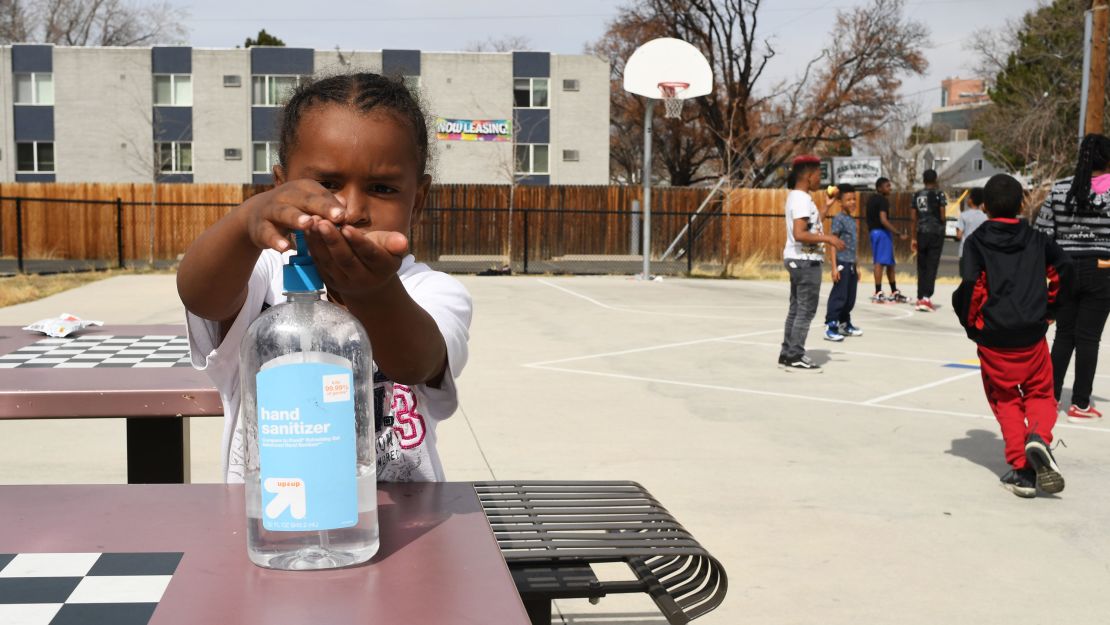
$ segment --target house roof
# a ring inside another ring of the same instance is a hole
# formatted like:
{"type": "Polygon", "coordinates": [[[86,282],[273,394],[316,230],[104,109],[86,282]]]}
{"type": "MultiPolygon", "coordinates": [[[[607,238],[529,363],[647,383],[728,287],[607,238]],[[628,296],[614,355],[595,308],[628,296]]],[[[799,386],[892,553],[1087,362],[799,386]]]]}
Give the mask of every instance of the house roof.
{"type": "MultiPolygon", "coordinates": [[[[983,187],[990,178],[990,176],[987,176],[970,180],[951,184],[951,186],[955,188],[964,188],[983,187]]],[[[1019,174],[1008,174],[1017,179],[1023,188],[1029,188],[1032,186],[1029,177],[1019,174]]]]}

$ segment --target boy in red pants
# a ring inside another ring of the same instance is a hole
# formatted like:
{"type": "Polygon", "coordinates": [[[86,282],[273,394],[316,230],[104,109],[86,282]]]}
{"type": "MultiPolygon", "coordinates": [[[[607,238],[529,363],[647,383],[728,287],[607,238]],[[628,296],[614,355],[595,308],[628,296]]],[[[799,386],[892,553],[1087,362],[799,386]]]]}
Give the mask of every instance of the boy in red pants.
{"type": "Polygon", "coordinates": [[[1048,494],[1064,490],[1064,480],[1049,448],[1058,411],[1053,392],[1052,366],[1045,336],[1061,288],[1070,288],[1071,261],[1050,238],[1032,229],[1019,215],[1023,198],[1022,186],[1012,177],[1001,174],[991,177],[984,189],[984,203],[990,220],[980,226],[966,242],[960,268],[962,282],[953,296],[953,307],[969,337],[977,343],[986,397],[1002,429],[1006,460],[1013,469],[1001,477],[1002,486],[1020,497],[1034,497],[1038,487],[1048,494]]]}

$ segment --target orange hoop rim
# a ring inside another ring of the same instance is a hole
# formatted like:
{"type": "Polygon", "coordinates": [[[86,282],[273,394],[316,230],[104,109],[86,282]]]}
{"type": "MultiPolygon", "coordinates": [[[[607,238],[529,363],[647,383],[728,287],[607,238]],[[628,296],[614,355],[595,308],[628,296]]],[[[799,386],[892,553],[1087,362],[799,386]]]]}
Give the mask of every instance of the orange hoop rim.
{"type": "Polygon", "coordinates": [[[664,81],[657,84],[664,98],[672,98],[682,91],[685,91],[691,84],[687,82],[675,81],[664,81]]]}

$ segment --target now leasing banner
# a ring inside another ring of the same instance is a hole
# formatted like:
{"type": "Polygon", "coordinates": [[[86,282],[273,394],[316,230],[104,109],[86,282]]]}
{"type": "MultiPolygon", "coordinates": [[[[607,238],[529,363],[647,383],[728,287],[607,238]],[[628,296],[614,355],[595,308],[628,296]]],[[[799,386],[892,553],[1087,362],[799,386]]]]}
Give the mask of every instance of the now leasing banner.
{"type": "Polygon", "coordinates": [[[477,120],[436,118],[436,136],[438,140],[461,141],[487,141],[506,142],[512,139],[512,120],[477,120]]]}

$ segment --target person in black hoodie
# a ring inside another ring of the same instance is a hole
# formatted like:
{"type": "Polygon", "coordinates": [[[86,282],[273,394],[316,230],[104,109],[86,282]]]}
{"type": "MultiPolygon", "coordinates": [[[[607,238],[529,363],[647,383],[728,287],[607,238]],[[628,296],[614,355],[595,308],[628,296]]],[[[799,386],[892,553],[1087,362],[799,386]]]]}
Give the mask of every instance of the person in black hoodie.
{"type": "Polygon", "coordinates": [[[969,338],[977,343],[984,388],[988,402],[1001,427],[1007,463],[1013,468],[1000,478],[1003,486],[1020,497],[1035,497],[1036,487],[1049,494],[1064,490],[1064,480],[1049,448],[1057,415],[1051,361],[1045,336],[1062,289],[1071,288],[1072,262],[1056,243],[1018,218],[1023,198],[1022,185],[1009,175],[993,175],[984,188],[984,204],[990,218],[967,239],[960,265],[961,283],[953,296],[953,307],[969,338]]]}
{"type": "Polygon", "coordinates": [[[916,237],[912,244],[912,249],[917,255],[917,270],[918,298],[915,304],[915,310],[923,312],[935,312],[935,307],[931,301],[935,288],[935,284],[944,243],[945,227],[945,212],[948,200],[938,184],[938,176],[936,170],[928,169],[923,174],[924,188],[915,193],[911,200],[916,220],[916,237]]]}

